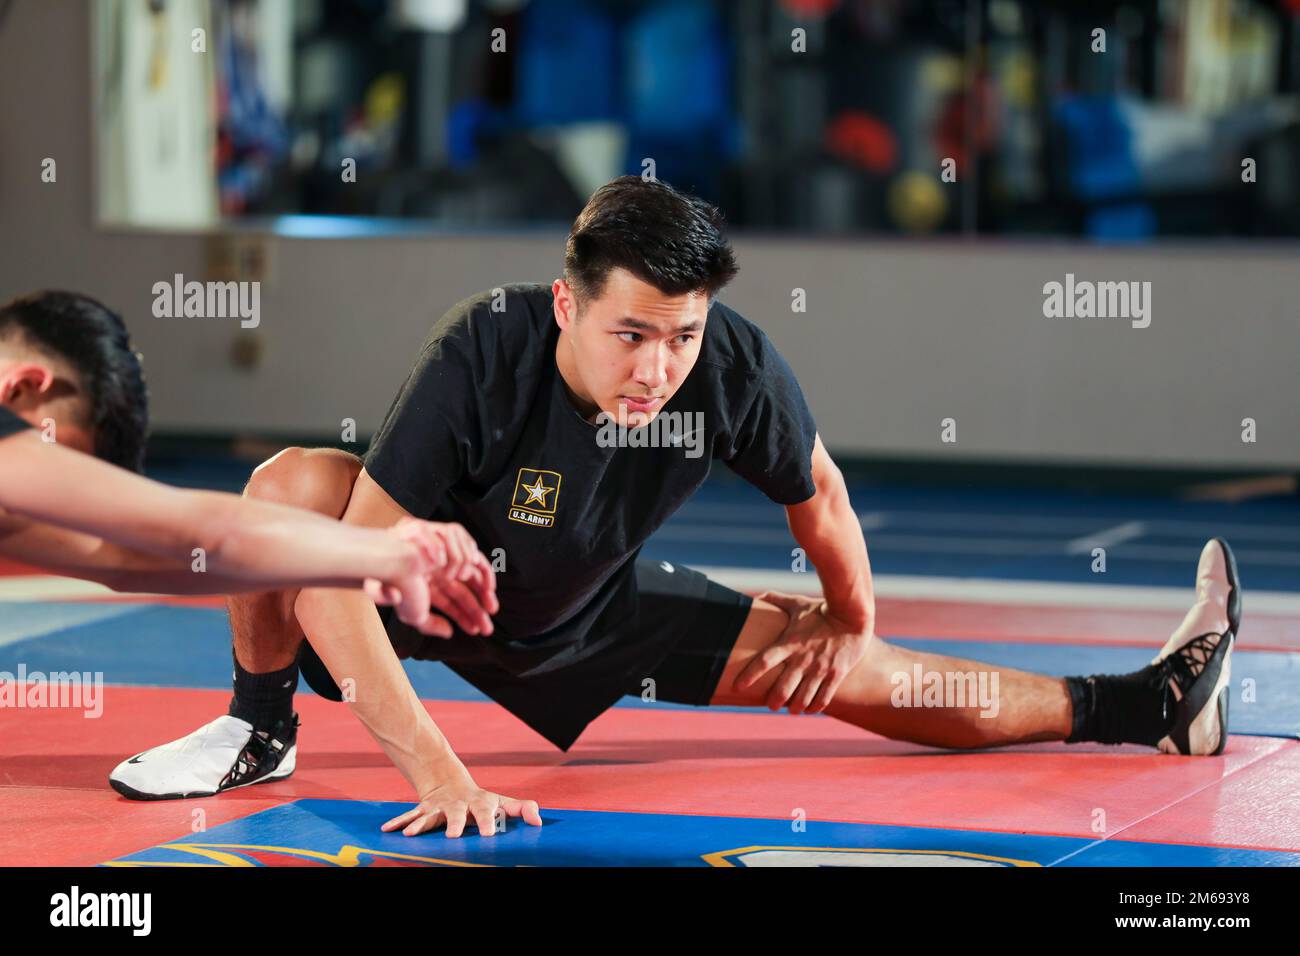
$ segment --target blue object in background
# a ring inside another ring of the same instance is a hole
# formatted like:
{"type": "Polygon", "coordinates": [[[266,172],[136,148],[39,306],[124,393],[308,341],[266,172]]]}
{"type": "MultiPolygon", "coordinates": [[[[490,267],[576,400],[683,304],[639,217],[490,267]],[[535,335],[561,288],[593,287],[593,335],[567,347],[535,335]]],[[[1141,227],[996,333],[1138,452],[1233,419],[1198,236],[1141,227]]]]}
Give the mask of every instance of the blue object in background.
{"type": "Polygon", "coordinates": [[[741,152],[741,134],[732,103],[731,80],[731,53],[728,36],[713,4],[704,0],[682,0],[650,9],[630,22],[624,40],[627,99],[628,149],[626,167],[629,172],[641,173],[643,160],[649,156],[656,161],[656,176],[716,203],[721,200],[721,173],[726,161],[741,152]]]}
{"type": "Polygon", "coordinates": [[[1118,101],[1111,97],[1077,97],[1063,100],[1056,105],[1056,117],[1065,130],[1069,153],[1070,187],[1079,199],[1091,200],[1130,195],[1138,191],[1140,184],[1139,170],[1132,149],[1132,136],[1118,101]]]}
{"type": "Polygon", "coordinates": [[[1090,238],[1103,241],[1120,242],[1146,240],[1156,233],[1157,221],[1154,213],[1149,205],[1142,203],[1126,203],[1092,210],[1087,216],[1084,225],[1085,234],[1090,238]]]}
{"type": "Polygon", "coordinates": [[[728,121],[731,115],[728,47],[726,35],[711,4],[690,0],[652,8],[629,23],[625,38],[628,124],[634,132],[653,137],[676,138],[694,135],[728,121]]]}
{"type": "MultiPolygon", "coordinates": [[[[1141,177],[1133,147],[1132,128],[1119,100],[1113,97],[1068,98],[1057,104],[1056,115],[1066,134],[1070,188],[1078,198],[1093,201],[1116,197],[1127,198],[1141,193],[1141,177]]],[[[1103,241],[1134,241],[1147,239],[1157,232],[1157,220],[1149,205],[1138,202],[1125,202],[1089,211],[1084,222],[1085,235],[1103,241]]]]}
{"type": "Polygon", "coordinates": [[[524,11],[516,76],[515,119],[525,127],[619,118],[619,96],[616,59],[617,31],[611,15],[580,0],[533,0],[524,11]]]}
{"type": "Polygon", "coordinates": [[[465,170],[478,161],[480,152],[479,145],[481,136],[499,133],[508,126],[508,116],[483,98],[474,98],[461,101],[452,107],[447,122],[448,160],[453,169],[465,170]]]}

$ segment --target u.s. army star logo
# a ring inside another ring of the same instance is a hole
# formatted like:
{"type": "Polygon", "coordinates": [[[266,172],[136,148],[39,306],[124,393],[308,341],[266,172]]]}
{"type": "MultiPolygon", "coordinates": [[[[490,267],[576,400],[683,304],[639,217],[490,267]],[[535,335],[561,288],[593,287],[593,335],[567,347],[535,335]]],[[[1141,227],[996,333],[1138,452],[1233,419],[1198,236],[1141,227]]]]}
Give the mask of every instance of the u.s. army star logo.
{"type": "Polygon", "coordinates": [[[549,527],[553,525],[562,475],[554,471],[520,468],[512,502],[508,516],[511,520],[537,527],[549,527]]]}

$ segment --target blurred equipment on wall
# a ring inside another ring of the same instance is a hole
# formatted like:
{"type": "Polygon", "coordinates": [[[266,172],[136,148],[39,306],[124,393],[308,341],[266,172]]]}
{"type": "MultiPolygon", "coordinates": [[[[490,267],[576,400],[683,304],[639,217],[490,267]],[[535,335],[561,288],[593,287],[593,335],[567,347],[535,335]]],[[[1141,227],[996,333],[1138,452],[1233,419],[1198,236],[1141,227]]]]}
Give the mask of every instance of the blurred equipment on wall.
{"type": "Polygon", "coordinates": [[[567,225],[595,187],[622,173],[654,175],[726,207],[732,227],[814,234],[1078,235],[1105,242],[1202,235],[1300,236],[1300,170],[1294,147],[1300,115],[1300,4],[1291,0],[890,0],[192,0],[106,1],[96,6],[104,132],[101,138],[102,218],[126,223],[186,225],[225,217],[341,216],[423,219],[445,226],[567,225]],[[191,20],[211,23],[210,55],[186,54],[191,20]],[[1242,175],[1248,157],[1257,176],[1242,175]]]}

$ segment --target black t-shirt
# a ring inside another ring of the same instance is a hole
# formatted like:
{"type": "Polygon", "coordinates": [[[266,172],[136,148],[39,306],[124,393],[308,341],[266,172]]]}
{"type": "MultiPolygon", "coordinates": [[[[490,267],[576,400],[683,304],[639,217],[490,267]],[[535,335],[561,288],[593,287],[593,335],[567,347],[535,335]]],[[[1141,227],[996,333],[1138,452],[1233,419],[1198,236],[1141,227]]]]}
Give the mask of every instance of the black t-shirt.
{"type": "MultiPolygon", "coordinates": [[[[504,309],[493,312],[494,293],[485,292],[454,305],[432,329],[415,364],[373,440],[365,462],[368,473],[397,503],[417,518],[461,523],[491,560],[497,548],[504,550],[505,570],[496,577],[501,610],[494,620],[496,634],[506,638],[546,637],[589,625],[613,601],[634,601],[633,559],[647,538],[702,485],[716,457],[779,504],[796,504],[814,495],[811,465],[816,426],[792,371],[758,327],[716,300],[708,313],[697,363],[658,416],[662,429],[677,415],[677,447],[608,447],[610,431],[586,420],[570,398],[554,360],[559,334],[549,286],[518,284],[503,287],[504,309]],[[689,434],[702,424],[703,440],[689,434]]],[[[665,429],[660,444],[674,433],[665,429]]]]}
{"type": "Polygon", "coordinates": [[[30,427],[29,423],[15,415],[2,405],[0,405],[0,439],[24,430],[30,427]]]}

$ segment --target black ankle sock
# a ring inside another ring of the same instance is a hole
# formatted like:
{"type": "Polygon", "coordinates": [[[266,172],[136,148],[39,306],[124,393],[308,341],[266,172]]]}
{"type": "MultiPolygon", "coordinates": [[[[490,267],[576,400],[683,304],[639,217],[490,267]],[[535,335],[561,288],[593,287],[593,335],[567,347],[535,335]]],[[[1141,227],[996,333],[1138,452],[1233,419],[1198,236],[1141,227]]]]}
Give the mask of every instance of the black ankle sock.
{"type": "Polygon", "coordinates": [[[1167,665],[1150,665],[1131,674],[1065,678],[1073,706],[1072,731],[1066,742],[1137,743],[1154,746],[1168,733],[1174,718],[1167,665]]]}
{"type": "Polygon", "coordinates": [[[229,715],[248,721],[256,729],[269,729],[281,721],[288,722],[293,715],[293,698],[298,682],[298,667],[296,661],[283,669],[271,672],[256,674],[246,671],[236,659],[234,663],[234,692],[229,709],[229,715]]]}

